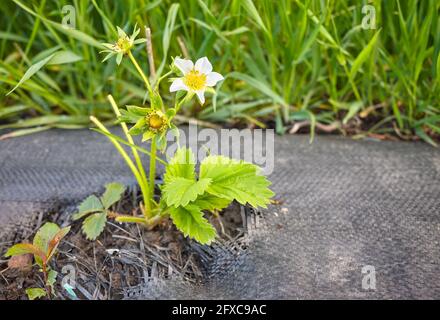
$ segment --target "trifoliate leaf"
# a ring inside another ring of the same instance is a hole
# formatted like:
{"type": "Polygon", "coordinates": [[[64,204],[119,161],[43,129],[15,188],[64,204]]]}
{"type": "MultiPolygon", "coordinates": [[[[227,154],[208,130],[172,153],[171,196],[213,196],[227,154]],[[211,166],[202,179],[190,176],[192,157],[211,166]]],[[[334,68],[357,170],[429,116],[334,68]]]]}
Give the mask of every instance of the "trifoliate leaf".
{"type": "Polygon", "coordinates": [[[84,220],[82,227],[83,232],[86,234],[86,238],[90,240],[96,240],[97,237],[101,234],[104,229],[107,220],[107,216],[105,212],[100,212],[102,213],[96,213],[89,216],[84,220]]]}
{"type": "Polygon", "coordinates": [[[186,206],[190,202],[196,200],[199,195],[203,194],[209,185],[211,180],[209,178],[196,181],[189,179],[179,177],[171,178],[164,184],[163,189],[163,195],[168,206],[186,206]]]}
{"type": "Polygon", "coordinates": [[[94,195],[92,195],[88,197],[78,206],[78,213],[77,213],[72,216],[73,220],[77,220],[81,218],[90,213],[91,213],[103,210],[104,208],[99,198],[94,195]]]}
{"type": "Polygon", "coordinates": [[[34,255],[35,256],[39,256],[41,260],[45,257],[45,253],[38,248],[32,244],[26,243],[18,243],[20,244],[16,244],[9,248],[4,257],[8,257],[21,255],[30,253],[34,255]]]}
{"type": "Polygon", "coordinates": [[[191,150],[192,149],[186,148],[179,148],[176,152],[173,158],[169,162],[166,168],[166,171],[164,177],[164,181],[166,182],[174,177],[179,177],[188,179],[193,180],[195,179],[195,159],[194,155],[191,150]]]}
{"type": "Polygon", "coordinates": [[[38,288],[28,288],[30,289],[26,289],[26,293],[29,299],[29,300],[33,300],[46,296],[46,292],[44,289],[38,288]]]}
{"type": "Polygon", "coordinates": [[[259,174],[259,167],[249,163],[232,159],[222,156],[208,156],[203,161],[200,168],[200,178],[208,178],[212,179],[211,183],[207,189],[207,192],[218,197],[235,200],[242,204],[248,203],[254,207],[266,207],[274,193],[268,187],[271,183],[267,180],[265,176],[259,174]]]}
{"type": "Polygon", "coordinates": [[[203,213],[197,206],[193,205],[189,205],[185,207],[170,208],[170,215],[173,221],[176,226],[184,235],[194,239],[202,244],[210,244],[215,238],[217,233],[214,227],[203,217],[203,213]]]}
{"type": "Polygon", "coordinates": [[[215,210],[221,210],[229,206],[229,205],[232,201],[232,200],[215,196],[207,193],[204,194],[199,196],[195,201],[191,202],[191,204],[195,205],[201,209],[202,210],[207,210],[212,212],[215,210]]]}
{"type": "Polygon", "coordinates": [[[125,186],[119,183],[111,183],[106,185],[106,189],[104,193],[101,198],[102,204],[104,205],[105,209],[107,209],[116,202],[120,200],[122,195],[125,191],[125,186]]]}

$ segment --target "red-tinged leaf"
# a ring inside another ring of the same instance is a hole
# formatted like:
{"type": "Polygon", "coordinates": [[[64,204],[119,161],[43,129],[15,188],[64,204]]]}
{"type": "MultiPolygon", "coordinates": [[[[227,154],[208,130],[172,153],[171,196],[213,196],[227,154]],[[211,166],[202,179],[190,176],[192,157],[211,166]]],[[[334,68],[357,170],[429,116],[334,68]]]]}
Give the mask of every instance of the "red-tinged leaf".
{"type": "Polygon", "coordinates": [[[59,230],[55,236],[53,237],[49,243],[48,250],[48,256],[47,261],[49,261],[52,257],[61,241],[68,233],[69,232],[71,227],[69,226],[59,230]]]}
{"type": "Polygon", "coordinates": [[[9,248],[4,257],[8,257],[20,255],[31,253],[32,254],[36,257],[39,257],[41,260],[46,261],[46,256],[43,251],[38,248],[32,244],[26,243],[22,243],[14,245],[10,248],[9,248]]]}

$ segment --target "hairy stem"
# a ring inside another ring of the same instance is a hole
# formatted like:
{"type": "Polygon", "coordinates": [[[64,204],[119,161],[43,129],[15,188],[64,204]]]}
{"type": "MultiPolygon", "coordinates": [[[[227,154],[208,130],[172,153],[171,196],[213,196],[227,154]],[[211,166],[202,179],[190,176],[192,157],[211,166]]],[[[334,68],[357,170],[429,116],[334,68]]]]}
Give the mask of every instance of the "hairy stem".
{"type": "Polygon", "coordinates": [[[145,219],[145,217],[136,217],[125,215],[118,215],[115,217],[115,221],[120,222],[131,223],[135,223],[140,224],[146,226],[149,230],[153,229],[156,225],[163,221],[167,217],[157,215],[149,219],[145,219]]]}
{"type": "Polygon", "coordinates": [[[128,54],[130,59],[140,75],[144,82],[150,95],[151,96],[153,92],[151,85],[147,77],[139,65],[130,50],[128,54]]]}
{"type": "Polygon", "coordinates": [[[42,264],[42,268],[44,280],[44,284],[47,294],[50,301],[52,299],[51,295],[52,293],[50,285],[48,285],[48,274],[47,269],[46,262],[43,261],[42,264]]]}

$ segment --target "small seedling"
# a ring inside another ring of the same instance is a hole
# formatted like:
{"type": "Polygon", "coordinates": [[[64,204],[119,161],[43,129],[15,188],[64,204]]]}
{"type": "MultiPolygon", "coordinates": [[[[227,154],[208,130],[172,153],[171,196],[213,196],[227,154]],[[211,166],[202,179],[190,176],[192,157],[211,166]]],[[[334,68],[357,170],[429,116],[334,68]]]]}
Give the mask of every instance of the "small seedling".
{"type": "Polygon", "coordinates": [[[118,183],[111,183],[106,186],[105,191],[101,197],[99,197],[92,195],[86,198],[78,207],[78,213],[73,215],[73,220],[77,220],[86,217],[83,222],[82,229],[88,240],[95,240],[103,231],[109,215],[111,215],[110,208],[114,203],[118,202],[125,191],[125,186],[118,183]]]}
{"type": "MultiPolygon", "coordinates": [[[[161,75],[162,70],[149,78],[143,71],[132,53],[135,45],[145,41],[135,39],[139,32],[136,26],[133,35],[129,37],[118,27],[119,38],[115,44],[105,44],[106,60],[116,55],[118,66],[124,57],[128,57],[139,74],[145,85],[149,106],[137,106],[129,105],[124,109],[120,109],[111,95],[107,96],[118,121],[127,139],[114,135],[95,117],[91,117],[91,121],[97,126],[95,130],[107,136],[124,159],[138,182],[143,198],[140,206],[143,216],[113,215],[116,221],[138,223],[151,228],[164,219],[171,218],[178,229],[188,236],[203,244],[210,244],[216,238],[216,230],[204,216],[204,210],[213,212],[226,208],[234,199],[242,204],[249,204],[255,207],[266,207],[274,193],[267,187],[271,184],[264,176],[260,175],[258,167],[252,164],[227,158],[223,156],[208,156],[201,164],[199,174],[196,176],[194,156],[189,149],[183,148],[177,150],[173,158],[168,162],[159,158],[157,152],[164,152],[166,147],[166,135],[169,130],[177,136],[178,131],[172,121],[179,110],[195,96],[203,107],[206,93],[216,94],[215,85],[225,77],[214,71],[210,61],[204,56],[194,63],[190,60],[176,57],[165,74],[161,75]],[[160,82],[168,77],[171,82],[169,92],[177,92],[173,106],[165,105],[159,91],[160,82]],[[161,162],[166,168],[160,199],[155,198],[156,162],[161,162]],[[136,144],[133,139],[134,135],[142,135],[142,141],[151,141],[149,151],[136,144]],[[149,177],[143,166],[139,153],[144,153],[150,156],[149,177]],[[130,146],[133,158],[126,151],[121,144],[130,146]],[[132,124],[130,130],[126,124],[132,124]]],[[[80,207],[80,212],[75,215],[75,220],[92,213],[84,222],[83,229],[89,239],[93,240],[102,232],[107,218],[109,204],[91,195],[80,207]]],[[[150,66],[150,70],[155,70],[154,66],[150,66]]],[[[154,59],[150,56],[150,64],[154,59]]]]}
{"type": "Polygon", "coordinates": [[[46,296],[50,299],[54,291],[54,285],[56,281],[57,273],[56,271],[50,268],[49,264],[57,249],[61,241],[67,234],[70,230],[70,226],[62,228],[53,223],[47,222],[39,229],[34,237],[32,244],[28,243],[22,243],[16,244],[9,248],[4,257],[9,257],[27,254],[33,254],[36,263],[41,269],[44,279],[44,288],[30,288],[26,289],[26,293],[31,301],[32,300],[46,296]]]}

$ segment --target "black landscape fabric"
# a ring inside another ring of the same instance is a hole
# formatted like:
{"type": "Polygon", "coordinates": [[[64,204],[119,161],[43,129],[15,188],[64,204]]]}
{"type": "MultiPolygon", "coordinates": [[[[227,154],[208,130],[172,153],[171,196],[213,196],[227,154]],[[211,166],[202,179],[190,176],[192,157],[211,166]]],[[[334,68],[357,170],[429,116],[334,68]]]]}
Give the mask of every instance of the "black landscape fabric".
{"type": "MultiPolygon", "coordinates": [[[[217,244],[210,248],[194,245],[194,252],[201,256],[206,275],[202,284],[191,284],[181,279],[156,277],[153,271],[142,285],[126,290],[126,299],[158,298],[283,299],[383,298],[388,299],[439,299],[440,295],[440,151],[422,143],[362,141],[332,136],[320,136],[310,145],[308,136],[291,136],[275,137],[275,159],[274,172],[269,176],[280,203],[258,213],[250,211],[246,213],[247,234],[239,243],[217,244]]],[[[117,181],[133,186],[134,180],[122,160],[105,137],[90,131],[67,131],[56,130],[0,142],[0,241],[12,241],[20,229],[33,228],[29,224],[34,214],[76,203],[92,193],[102,191],[105,183],[117,181]]]]}

